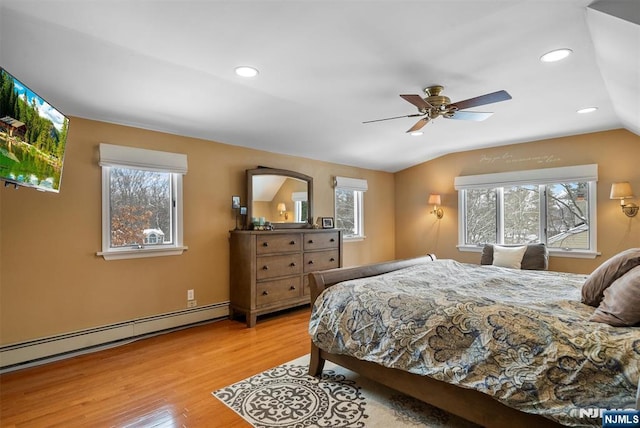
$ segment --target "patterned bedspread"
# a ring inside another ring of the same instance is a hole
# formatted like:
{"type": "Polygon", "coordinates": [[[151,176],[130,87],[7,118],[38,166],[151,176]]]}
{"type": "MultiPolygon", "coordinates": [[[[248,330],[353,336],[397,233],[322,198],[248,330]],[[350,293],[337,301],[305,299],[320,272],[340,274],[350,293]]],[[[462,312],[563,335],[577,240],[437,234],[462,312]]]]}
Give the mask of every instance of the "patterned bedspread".
{"type": "Polygon", "coordinates": [[[334,354],[345,354],[393,368],[397,368],[486,393],[511,407],[544,416],[566,425],[579,426],[600,426],[600,419],[581,416],[579,409],[610,408],[634,408],[640,369],[640,328],[620,328],[587,321],[594,308],[580,304],[580,291],[586,275],[540,271],[524,271],[459,263],[452,260],[439,260],[374,277],[345,281],[324,291],[314,304],[309,329],[313,342],[320,348],[334,354]]]}

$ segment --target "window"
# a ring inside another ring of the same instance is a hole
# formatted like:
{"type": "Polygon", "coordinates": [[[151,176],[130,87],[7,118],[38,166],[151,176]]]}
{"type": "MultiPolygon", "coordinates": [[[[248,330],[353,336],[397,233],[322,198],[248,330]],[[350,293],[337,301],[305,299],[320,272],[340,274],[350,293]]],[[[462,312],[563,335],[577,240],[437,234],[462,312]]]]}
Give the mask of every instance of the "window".
{"type": "Polygon", "coordinates": [[[100,165],[102,169],[102,251],[98,253],[108,260],[181,254],[186,248],[182,244],[182,177],[187,171],[186,155],[111,145],[100,144],[100,165]]]}
{"type": "Polygon", "coordinates": [[[294,222],[307,222],[308,216],[308,199],[307,192],[292,192],[292,200],[294,203],[293,209],[294,211],[294,222]]]}
{"type": "Polygon", "coordinates": [[[455,186],[459,193],[460,214],[459,229],[459,249],[464,250],[475,250],[486,243],[509,244],[523,244],[541,241],[546,244],[551,254],[558,255],[592,257],[596,256],[596,195],[597,165],[580,166],[461,177],[456,178],[455,186]]]}
{"type": "Polygon", "coordinates": [[[335,227],[343,231],[343,238],[346,240],[364,239],[363,204],[363,195],[368,187],[366,180],[341,177],[336,177],[334,193],[335,195],[335,227]]]}

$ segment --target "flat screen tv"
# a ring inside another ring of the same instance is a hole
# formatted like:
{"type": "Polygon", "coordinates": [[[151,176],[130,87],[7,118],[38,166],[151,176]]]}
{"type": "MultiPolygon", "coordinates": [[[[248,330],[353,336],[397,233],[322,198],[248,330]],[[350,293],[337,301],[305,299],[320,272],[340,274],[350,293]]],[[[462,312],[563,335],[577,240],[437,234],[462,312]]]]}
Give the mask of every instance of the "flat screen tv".
{"type": "Polygon", "coordinates": [[[10,184],[34,188],[45,191],[59,192],[69,123],[69,119],[0,66],[0,180],[5,180],[5,185],[10,184]]]}

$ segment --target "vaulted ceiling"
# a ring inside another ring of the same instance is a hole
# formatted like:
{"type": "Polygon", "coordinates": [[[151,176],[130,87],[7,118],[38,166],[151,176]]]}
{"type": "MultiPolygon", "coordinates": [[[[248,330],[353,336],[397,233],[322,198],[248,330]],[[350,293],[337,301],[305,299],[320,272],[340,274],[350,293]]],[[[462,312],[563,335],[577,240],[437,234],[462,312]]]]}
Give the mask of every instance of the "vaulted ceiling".
{"type": "Polygon", "coordinates": [[[631,0],[605,0],[365,1],[242,1],[136,1],[0,0],[0,65],[66,115],[134,126],[268,151],[393,172],[451,152],[620,128],[640,134],[640,2],[631,0]],[[404,118],[366,124],[362,121],[417,113],[417,109],[398,95],[423,93],[425,86],[444,85],[443,93],[454,102],[501,90],[507,91],[513,99],[469,110],[495,113],[482,122],[438,118],[424,127],[421,137],[405,133],[419,118],[404,118]],[[539,56],[562,46],[574,52],[566,60],[543,64],[539,56]],[[260,69],[257,77],[242,78],[234,74],[235,67],[246,64],[260,69]],[[593,114],[576,114],[578,108],[598,106],[593,114]]]}

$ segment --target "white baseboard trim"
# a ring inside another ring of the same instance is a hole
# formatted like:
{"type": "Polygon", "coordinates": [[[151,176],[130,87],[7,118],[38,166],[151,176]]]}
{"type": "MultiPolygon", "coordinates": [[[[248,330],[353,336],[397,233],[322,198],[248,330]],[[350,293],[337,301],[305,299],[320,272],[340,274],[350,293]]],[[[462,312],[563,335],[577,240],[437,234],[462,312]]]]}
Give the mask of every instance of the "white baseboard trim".
{"type": "Polygon", "coordinates": [[[66,358],[76,355],[110,347],[160,333],[207,321],[223,318],[229,316],[229,301],[217,304],[201,306],[154,316],[141,318],[120,323],[42,338],[0,347],[0,373],[2,373],[66,358]]]}

